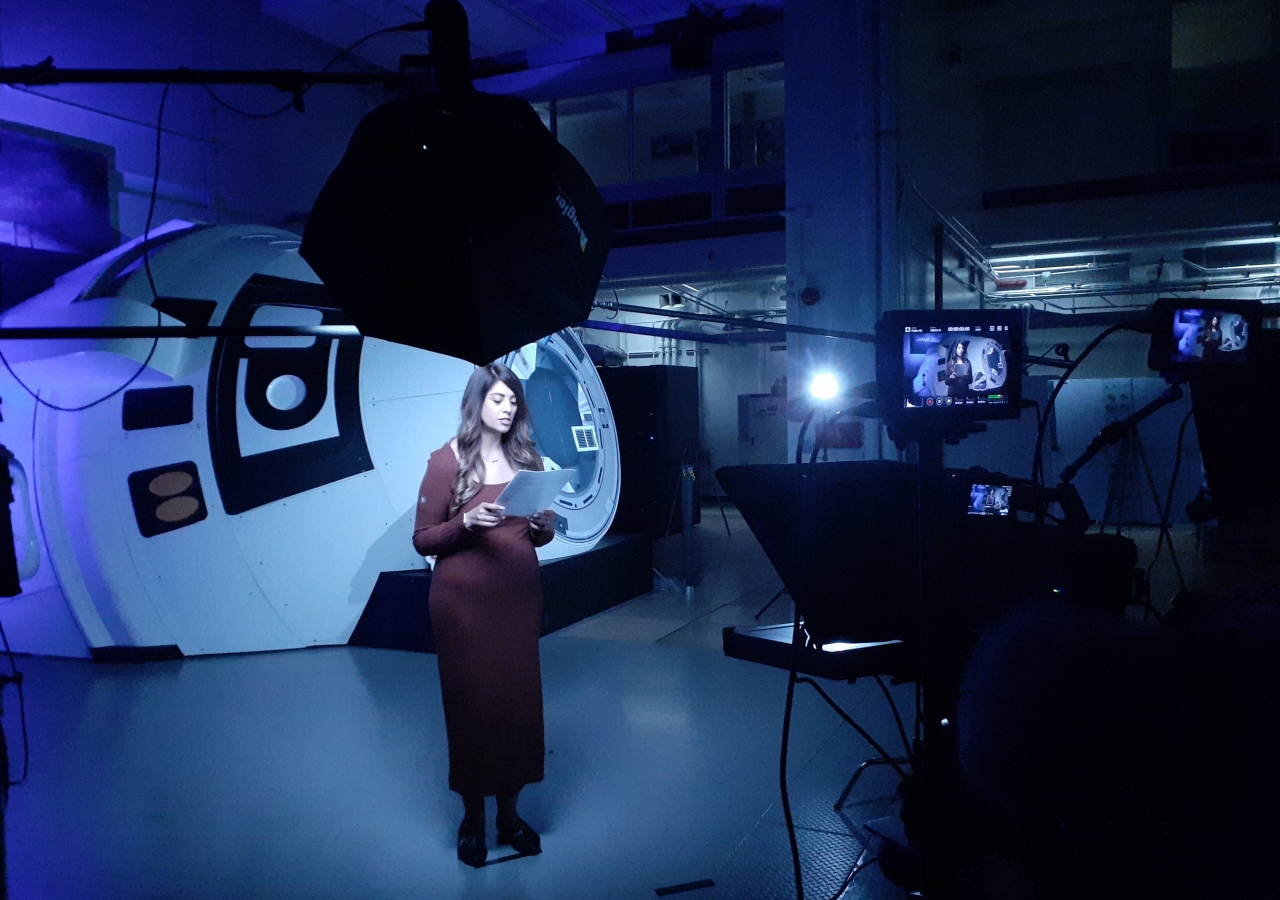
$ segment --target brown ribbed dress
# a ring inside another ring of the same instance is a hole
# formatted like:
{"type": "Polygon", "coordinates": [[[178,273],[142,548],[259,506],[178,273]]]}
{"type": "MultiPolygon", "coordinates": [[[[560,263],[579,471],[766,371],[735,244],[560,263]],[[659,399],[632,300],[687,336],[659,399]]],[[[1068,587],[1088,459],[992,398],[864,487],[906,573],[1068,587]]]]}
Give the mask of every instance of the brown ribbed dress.
{"type": "Polygon", "coordinates": [[[413,541],[417,553],[438,557],[431,577],[429,612],[436,645],[449,751],[449,787],[465,797],[513,794],[526,785],[544,779],[544,729],[538,641],[541,630],[542,595],[536,548],[554,538],[550,528],[533,538],[528,519],[512,517],[490,529],[475,534],[463,528],[463,514],[484,502],[494,502],[506,484],[485,485],[452,519],[448,514],[458,462],[449,444],[431,454],[419,494],[413,541]]]}

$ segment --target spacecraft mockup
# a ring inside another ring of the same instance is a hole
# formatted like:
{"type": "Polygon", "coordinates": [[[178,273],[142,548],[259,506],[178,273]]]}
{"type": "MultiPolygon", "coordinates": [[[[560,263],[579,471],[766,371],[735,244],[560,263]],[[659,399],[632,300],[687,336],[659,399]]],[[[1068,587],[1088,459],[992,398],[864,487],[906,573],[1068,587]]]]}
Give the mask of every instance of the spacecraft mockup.
{"type": "MultiPolygon", "coordinates": [[[[2,341],[0,442],[11,451],[15,501],[11,509],[23,593],[0,601],[0,615],[15,651],[80,657],[107,647],[177,647],[185,656],[346,643],[381,573],[426,566],[410,545],[415,502],[428,455],[454,435],[470,362],[366,337],[256,337],[243,338],[2,341]],[[126,389],[85,408],[131,379],[126,389]]],[[[204,226],[174,220],[65,275],[50,289],[0,316],[2,326],[105,325],[314,325],[347,323],[297,249],[297,235],[259,226],[204,226]],[[143,259],[147,253],[159,300],[154,302],[143,259]]],[[[579,339],[566,329],[503,358],[524,383],[538,446],[548,466],[576,470],[557,500],[556,540],[538,552],[544,561],[592,548],[612,523],[620,486],[617,441],[604,389],[579,339]]]]}

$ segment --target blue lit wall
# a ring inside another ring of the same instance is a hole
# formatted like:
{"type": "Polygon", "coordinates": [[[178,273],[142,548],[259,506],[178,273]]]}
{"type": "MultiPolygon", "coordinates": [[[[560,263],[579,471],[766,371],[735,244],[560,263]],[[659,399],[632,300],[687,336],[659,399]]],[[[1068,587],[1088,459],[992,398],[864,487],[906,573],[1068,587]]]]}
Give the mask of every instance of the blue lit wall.
{"type": "MultiPolygon", "coordinates": [[[[173,87],[166,106],[156,223],[176,217],[215,222],[252,221],[283,225],[289,216],[308,210],[325,177],[338,160],[358,119],[384,97],[384,91],[325,86],[306,95],[307,115],[291,112],[266,122],[250,121],[221,108],[198,86],[173,87]]],[[[221,0],[215,3],[164,2],[96,3],[85,0],[17,0],[5,4],[0,21],[0,62],[7,66],[37,63],[50,56],[59,67],[320,67],[332,57],[334,49],[261,13],[253,0],[221,0]]],[[[105,145],[114,150],[120,233],[129,238],[143,231],[155,161],[155,126],[162,90],[159,86],[74,85],[27,89],[0,88],[0,121],[30,126],[105,145]]],[[[281,104],[282,96],[272,88],[220,88],[220,97],[247,110],[269,110],[281,104]]]]}

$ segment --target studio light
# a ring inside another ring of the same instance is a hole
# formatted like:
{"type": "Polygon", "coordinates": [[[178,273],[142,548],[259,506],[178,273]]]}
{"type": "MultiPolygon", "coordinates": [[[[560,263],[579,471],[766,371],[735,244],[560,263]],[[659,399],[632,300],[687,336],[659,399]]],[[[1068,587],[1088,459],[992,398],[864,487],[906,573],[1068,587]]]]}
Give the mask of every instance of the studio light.
{"type": "Polygon", "coordinates": [[[478,91],[471,86],[467,14],[459,0],[431,0],[426,9],[435,91],[386,103],[362,119],[340,164],[323,187],[308,220],[300,250],[347,317],[367,337],[377,337],[483,364],[589,317],[611,241],[611,228],[602,197],[584,168],[549,132],[527,101],[478,91]]]}
{"type": "Polygon", "coordinates": [[[815,401],[826,402],[832,400],[839,394],[839,383],[834,374],[827,372],[819,372],[813,376],[809,386],[809,394],[815,401]]]}
{"type": "MultiPolygon", "coordinates": [[[[797,440],[795,452],[795,460],[798,465],[801,461],[805,435],[817,412],[840,394],[840,383],[833,373],[826,371],[822,371],[813,375],[808,388],[809,396],[812,402],[802,423],[797,440]]],[[[816,458],[817,446],[815,442],[814,457],[816,458]]]]}

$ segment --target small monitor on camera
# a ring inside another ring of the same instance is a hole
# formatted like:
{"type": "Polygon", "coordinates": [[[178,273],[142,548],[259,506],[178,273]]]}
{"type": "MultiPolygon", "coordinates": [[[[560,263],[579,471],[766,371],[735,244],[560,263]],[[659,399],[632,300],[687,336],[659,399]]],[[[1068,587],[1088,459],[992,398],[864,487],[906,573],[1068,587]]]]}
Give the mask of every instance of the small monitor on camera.
{"type": "Polygon", "coordinates": [[[996,484],[974,483],[970,487],[969,507],[967,511],[968,515],[1007,517],[1010,513],[1013,488],[1012,484],[996,484]]]}
{"type": "Polygon", "coordinates": [[[1252,345],[1261,326],[1262,304],[1256,301],[1240,300],[1217,300],[1200,298],[1195,300],[1161,299],[1153,307],[1153,330],[1148,362],[1150,369],[1161,372],[1179,372],[1188,374],[1244,365],[1250,361],[1252,345]]]}
{"type": "Polygon", "coordinates": [[[1023,344],[1022,316],[1019,310],[911,310],[887,312],[877,328],[877,385],[885,415],[903,422],[952,421],[1016,418],[1020,415],[1023,344]]]}

